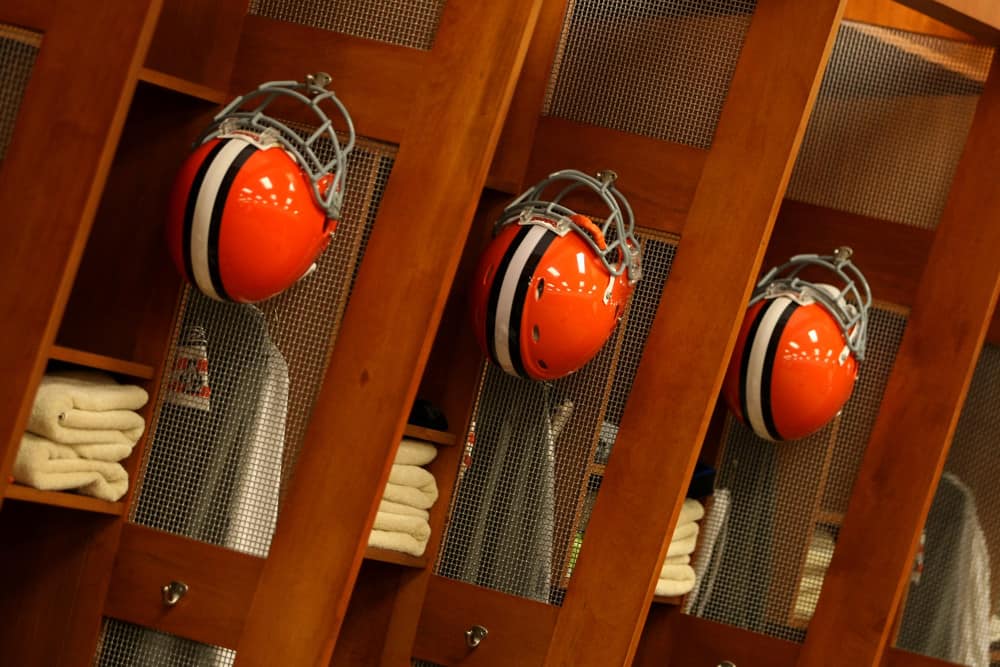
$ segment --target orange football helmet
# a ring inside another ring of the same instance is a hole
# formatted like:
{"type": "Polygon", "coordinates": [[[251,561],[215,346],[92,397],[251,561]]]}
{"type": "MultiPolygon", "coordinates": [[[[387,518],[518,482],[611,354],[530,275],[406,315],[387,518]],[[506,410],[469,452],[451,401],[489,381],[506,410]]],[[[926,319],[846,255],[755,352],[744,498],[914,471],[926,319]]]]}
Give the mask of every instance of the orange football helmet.
{"type": "Polygon", "coordinates": [[[317,258],[326,249],[339,218],[349,154],[356,138],[349,113],[332,92],[325,89],[330,77],[320,74],[307,77],[306,82],[269,82],[230,103],[214,119],[180,169],[169,201],[167,229],[168,244],[172,258],[183,277],[212,299],[249,303],[265,300],[285,290],[311,271],[317,258]],[[267,107],[278,97],[289,97],[307,106],[318,118],[318,128],[304,139],[284,123],[265,114],[267,107]],[[347,126],[348,141],[342,145],[322,104],[329,102],[343,118],[347,126]],[[326,161],[318,156],[320,140],[332,147],[332,156],[326,161]]]}
{"type": "Polygon", "coordinates": [[[517,198],[504,211],[496,226],[495,237],[480,259],[471,296],[474,328],[480,347],[491,360],[511,375],[538,380],[553,380],[572,373],[592,359],[605,343],[622,315],[635,283],[641,278],[640,247],[634,235],[634,218],[628,202],[613,185],[614,172],[601,172],[596,178],[575,170],[563,170],[549,176],[517,198]],[[600,227],[589,217],[577,213],[560,203],[569,193],[588,188],[608,208],[608,215],[600,227]],[[546,199],[543,192],[553,185],[561,187],[552,199],[546,199]]]}
{"type": "Polygon", "coordinates": [[[851,395],[858,374],[858,364],[864,357],[871,292],[864,275],[850,260],[852,250],[841,247],[833,256],[800,255],[767,273],[755,289],[724,379],[723,396],[730,410],[760,437],[772,441],[799,439],[818,431],[838,414],[851,395]],[[808,281],[799,274],[810,266],[831,272],[843,282],[841,287],[808,281]]]}

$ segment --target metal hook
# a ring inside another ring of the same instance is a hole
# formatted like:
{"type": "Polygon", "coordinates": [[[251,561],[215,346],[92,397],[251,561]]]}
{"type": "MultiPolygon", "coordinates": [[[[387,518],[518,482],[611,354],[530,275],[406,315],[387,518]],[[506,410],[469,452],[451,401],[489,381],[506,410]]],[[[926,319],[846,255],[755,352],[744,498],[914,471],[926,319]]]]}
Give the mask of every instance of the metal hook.
{"type": "Polygon", "coordinates": [[[618,179],[618,174],[614,170],[608,169],[597,171],[596,177],[606,187],[611,185],[618,179]]]}
{"type": "Polygon", "coordinates": [[[187,585],[183,582],[177,581],[172,581],[168,584],[163,586],[161,590],[163,604],[168,607],[175,606],[187,593],[189,589],[187,585]]]}
{"type": "Polygon", "coordinates": [[[853,248],[846,246],[841,246],[834,253],[835,262],[838,266],[850,260],[853,254],[853,248]]]}
{"type": "Polygon", "coordinates": [[[721,662],[720,662],[718,666],[716,667],[736,667],[735,663],[731,662],[731,661],[726,660],[721,662]]]}
{"type": "Polygon", "coordinates": [[[317,72],[317,73],[306,74],[305,82],[307,85],[320,88],[324,88],[332,82],[332,77],[327,72],[317,72]]]}
{"type": "Polygon", "coordinates": [[[473,649],[477,648],[484,638],[485,639],[488,635],[488,629],[480,625],[474,625],[465,632],[466,643],[468,647],[473,649]]]}

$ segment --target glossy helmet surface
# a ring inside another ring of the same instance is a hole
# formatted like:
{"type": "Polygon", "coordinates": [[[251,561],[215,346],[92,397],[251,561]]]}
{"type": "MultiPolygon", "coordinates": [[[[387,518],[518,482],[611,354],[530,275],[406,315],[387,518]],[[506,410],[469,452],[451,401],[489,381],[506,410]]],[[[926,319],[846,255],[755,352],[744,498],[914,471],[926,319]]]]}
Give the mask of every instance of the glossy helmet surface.
{"type": "Polygon", "coordinates": [[[602,172],[596,178],[575,170],[563,170],[549,176],[514,200],[505,210],[496,224],[495,237],[480,258],[471,295],[473,324],[480,347],[490,360],[511,375],[538,380],[553,380],[572,373],[590,361],[604,345],[623,313],[635,284],[641,277],[639,244],[634,235],[634,218],[628,202],[614,186],[614,172],[602,172]],[[601,225],[561,203],[572,193],[589,195],[608,211],[601,225]]]}
{"type": "Polygon", "coordinates": [[[310,75],[304,83],[288,81],[266,83],[238,98],[218,113],[178,172],[169,203],[167,227],[168,244],[173,261],[184,277],[202,292],[213,299],[249,303],[261,301],[282,292],[311,271],[317,258],[327,247],[340,215],[348,155],[353,148],[355,136],[350,115],[332,91],[325,90],[330,78],[325,75],[310,75]],[[266,114],[269,105],[281,97],[306,106],[317,118],[317,128],[305,139],[286,124],[266,114]],[[347,130],[347,142],[342,145],[324,105],[342,118],[347,130]],[[327,159],[320,157],[321,141],[332,155],[327,159]]]}
{"type": "Polygon", "coordinates": [[[858,374],[858,363],[864,358],[871,293],[865,277],[850,260],[850,248],[842,248],[831,256],[799,255],[765,275],[755,290],[738,336],[723,385],[723,396],[730,410],[760,437],[772,441],[799,439],[818,431],[837,415],[851,395],[858,374]],[[839,286],[809,281],[800,275],[806,269],[815,274],[817,269],[839,280],[839,286]]]}

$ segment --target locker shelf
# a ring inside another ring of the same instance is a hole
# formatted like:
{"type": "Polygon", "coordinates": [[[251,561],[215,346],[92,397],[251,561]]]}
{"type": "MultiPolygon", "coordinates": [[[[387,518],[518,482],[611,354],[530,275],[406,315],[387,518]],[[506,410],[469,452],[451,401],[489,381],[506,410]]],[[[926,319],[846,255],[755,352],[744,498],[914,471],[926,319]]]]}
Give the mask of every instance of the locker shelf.
{"type": "Polygon", "coordinates": [[[141,379],[149,380],[154,377],[155,371],[152,366],[137,363],[57,345],[54,345],[50,352],[50,359],[129,376],[141,379]]]}
{"type": "Polygon", "coordinates": [[[446,446],[453,446],[457,444],[457,437],[450,433],[421,427],[412,425],[406,425],[404,432],[404,436],[412,438],[427,441],[446,446]]]}
{"type": "Polygon", "coordinates": [[[86,496],[66,492],[54,491],[44,491],[12,483],[7,486],[4,495],[6,499],[61,507],[116,516],[124,515],[125,507],[124,502],[109,502],[86,496]]]}
{"type": "Polygon", "coordinates": [[[406,554],[390,550],[371,547],[368,547],[365,554],[365,560],[372,560],[406,566],[416,568],[425,568],[428,564],[428,559],[425,557],[416,557],[406,554]]]}
{"type": "Polygon", "coordinates": [[[181,93],[198,99],[217,104],[224,104],[230,100],[231,96],[225,91],[219,90],[202,85],[143,66],[139,74],[139,80],[166,89],[181,93]]]}

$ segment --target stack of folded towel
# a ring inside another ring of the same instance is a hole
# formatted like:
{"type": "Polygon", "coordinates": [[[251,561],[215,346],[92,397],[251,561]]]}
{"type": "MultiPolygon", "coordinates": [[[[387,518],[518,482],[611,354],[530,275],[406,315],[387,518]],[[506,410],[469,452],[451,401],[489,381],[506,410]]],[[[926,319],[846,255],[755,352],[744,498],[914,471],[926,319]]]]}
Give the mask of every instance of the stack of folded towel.
{"type": "Polygon", "coordinates": [[[834,538],[830,531],[822,527],[818,527],[814,534],[807,553],[802,576],[796,598],[794,610],[794,615],[797,621],[808,621],[812,617],[819,599],[826,572],[832,560],[835,546],[834,538]]]}
{"type": "Polygon", "coordinates": [[[120,385],[108,375],[92,371],[68,371],[48,374],[42,379],[12,471],[14,481],[43,490],[64,490],[75,489],[84,494],[108,501],[116,501],[124,495],[128,486],[128,476],[120,461],[128,457],[144,430],[144,420],[136,411],[146,404],[149,395],[140,386],[120,385]]]}
{"type": "Polygon", "coordinates": [[[436,447],[428,443],[404,438],[399,446],[382,499],[380,503],[369,539],[369,546],[397,551],[419,557],[423,555],[430,536],[429,511],[439,495],[434,476],[423,467],[433,461],[437,453],[436,447]]]}
{"type": "Polygon", "coordinates": [[[696,581],[695,572],[691,565],[691,554],[695,551],[699,529],[698,521],[704,516],[704,507],[700,502],[688,498],[684,503],[661,570],[655,591],[656,596],[678,596],[687,594],[694,588],[696,581]]]}

